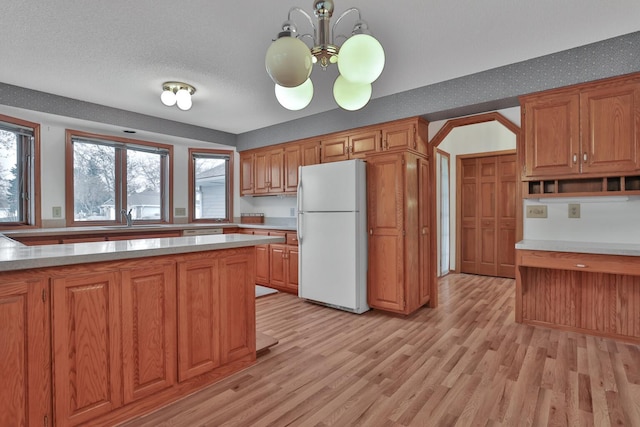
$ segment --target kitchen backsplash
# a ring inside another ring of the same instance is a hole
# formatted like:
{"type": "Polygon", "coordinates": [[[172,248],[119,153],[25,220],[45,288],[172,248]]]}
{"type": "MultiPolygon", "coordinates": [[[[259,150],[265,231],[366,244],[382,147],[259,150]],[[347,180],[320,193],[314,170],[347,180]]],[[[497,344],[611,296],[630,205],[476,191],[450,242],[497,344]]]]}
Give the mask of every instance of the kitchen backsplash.
{"type": "Polygon", "coordinates": [[[239,198],[239,206],[234,207],[238,217],[242,213],[264,213],[266,222],[273,218],[287,218],[295,220],[297,213],[297,198],[294,196],[268,196],[256,197],[247,196],[239,198]]]}

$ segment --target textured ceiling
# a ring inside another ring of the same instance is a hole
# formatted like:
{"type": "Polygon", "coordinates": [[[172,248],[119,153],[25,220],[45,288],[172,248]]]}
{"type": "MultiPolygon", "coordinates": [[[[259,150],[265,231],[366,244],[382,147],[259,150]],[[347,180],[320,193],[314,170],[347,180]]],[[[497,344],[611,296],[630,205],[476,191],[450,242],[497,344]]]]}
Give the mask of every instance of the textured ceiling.
{"type": "MultiPolygon", "coordinates": [[[[175,121],[238,134],[337,108],[330,92],[337,73],[334,67],[326,71],[316,68],[311,76],[316,90],[312,104],[301,112],[291,112],[280,107],[273,94],[273,84],[264,69],[264,53],[279,30],[290,7],[299,6],[311,14],[312,0],[268,2],[255,0],[221,2],[208,0],[181,2],[164,0],[54,1],[25,0],[19,1],[2,0],[0,82],[175,121]],[[169,80],[185,81],[197,87],[192,109],[186,112],[161,105],[159,98],[162,83],[169,80]]],[[[381,97],[637,31],[640,27],[640,0],[528,0],[440,1],[404,0],[389,2],[374,0],[335,0],[335,17],[348,8],[359,7],[373,34],[385,48],[387,64],[381,77],[374,83],[373,98],[381,97]]],[[[335,32],[348,34],[353,21],[346,19],[335,32]]],[[[295,15],[300,32],[309,32],[304,20],[295,15]]]]}

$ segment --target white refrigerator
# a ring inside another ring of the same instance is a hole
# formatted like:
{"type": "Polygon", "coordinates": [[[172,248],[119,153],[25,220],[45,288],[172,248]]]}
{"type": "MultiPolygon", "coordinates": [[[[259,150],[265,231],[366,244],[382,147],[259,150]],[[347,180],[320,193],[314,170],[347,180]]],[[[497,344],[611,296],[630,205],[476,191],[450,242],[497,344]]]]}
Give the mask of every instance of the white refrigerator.
{"type": "Polygon", "coordinates": [[[299,297],[314,302],[359,314],[369,310],[367,303],[367,235],[366,212],[366,168],[363,160],[349,160],[322,164],[300,167],[298,190],[298,230],[299,252],[299,297]]]}

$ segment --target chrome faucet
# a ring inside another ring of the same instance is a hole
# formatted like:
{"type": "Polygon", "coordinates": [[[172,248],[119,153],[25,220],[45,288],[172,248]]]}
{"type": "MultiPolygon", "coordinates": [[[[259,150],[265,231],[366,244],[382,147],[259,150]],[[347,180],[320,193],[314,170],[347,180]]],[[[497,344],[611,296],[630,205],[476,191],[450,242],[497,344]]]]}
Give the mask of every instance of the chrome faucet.
{"type": "Polygon", "coordinates": [[[120,214],[121,212],[122,217],[126,220],[127,226],[130,227],[132,226],[132,209],[130,209],[127,213],[126,209],[121,209],[120,214]]]}

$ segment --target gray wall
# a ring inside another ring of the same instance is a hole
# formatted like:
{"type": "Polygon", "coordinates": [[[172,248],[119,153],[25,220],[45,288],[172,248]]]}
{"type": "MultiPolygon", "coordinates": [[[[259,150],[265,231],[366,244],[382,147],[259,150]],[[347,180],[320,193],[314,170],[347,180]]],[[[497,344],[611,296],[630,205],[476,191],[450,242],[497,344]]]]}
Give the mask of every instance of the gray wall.
{"type": "Polygon", "coordinates": [[[443,82],[372,100],[364,110],[348,112],[338,109],[238,135],[163,119],[0,83],[0,104],[37,111],[198,140],[215,142],[236,147],[240,151],[407,117],[422,116],[431,121],[518,106],[518,95],[640,71],[640,31],[623,36],[443,82]]]}

